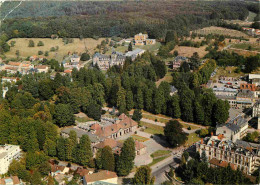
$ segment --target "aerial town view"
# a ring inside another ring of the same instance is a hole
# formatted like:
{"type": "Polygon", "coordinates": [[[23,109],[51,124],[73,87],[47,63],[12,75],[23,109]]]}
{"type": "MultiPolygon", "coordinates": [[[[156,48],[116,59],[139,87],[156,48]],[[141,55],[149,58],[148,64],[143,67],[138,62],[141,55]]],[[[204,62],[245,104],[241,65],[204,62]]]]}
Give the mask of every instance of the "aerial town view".
{"type": "Polygon", "coordinates": [[[260,184],[260,0],[182,0],[73,0],[0,0],[0,185],[133,185],[171,185],[192,184],[207,185],[238,184],[260,184]]]}

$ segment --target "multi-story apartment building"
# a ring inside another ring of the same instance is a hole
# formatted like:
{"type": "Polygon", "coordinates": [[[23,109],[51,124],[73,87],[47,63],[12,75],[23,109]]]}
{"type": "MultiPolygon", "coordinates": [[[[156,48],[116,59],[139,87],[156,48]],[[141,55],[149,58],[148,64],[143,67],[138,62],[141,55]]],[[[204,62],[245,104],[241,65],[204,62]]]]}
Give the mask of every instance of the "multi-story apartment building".
{"type": "Polygon", "coordinates": [[[207,137],[196,143],[196,151],[200,153],[201,157],[203,152],[205,152],[209,165],[213,167],[227,167],[229,164],[234,170],[237,169],[243,170],[244,174],[251,174],[258,169],[259,165],[260,153],[260,144],[249,143],[244,141],[238,140],[235,142],[230,141],[232,140],[227,139],[222,135],[218,135],[220,136],[215,136],[207,137]]]}
{"type": "Polygon", "coordinates": [[[4,174],[7,173],[8,169],[9,166],[13,159],[19,159],[21,155],[21,150],[19,146],[17,145],[11,145],[7,144],[5,145],[1,145],[0,148],[0,174],[4,174]]]}

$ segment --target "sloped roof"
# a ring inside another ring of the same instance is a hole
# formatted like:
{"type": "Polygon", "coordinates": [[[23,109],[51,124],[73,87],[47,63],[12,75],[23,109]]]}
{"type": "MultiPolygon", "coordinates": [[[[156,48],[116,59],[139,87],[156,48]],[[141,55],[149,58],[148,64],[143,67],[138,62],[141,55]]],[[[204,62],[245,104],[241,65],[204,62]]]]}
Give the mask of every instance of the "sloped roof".
{"type": "Polygon", "coordinates": [[[113,124],[106,126],[101,127],[98,123],[92,125],[91,128],[91,129],[96,131],[95,134],[100,137],[107,137],[113,134],[118,132],[121,128],[122,129],[130,128],[139,124],[124,114],[121,114],[119,117],[120,120],[117,120],[115,124],[113,124]]]}
{"type": "Polygon", "coordinates": [[[104,170],[103,170],[101,171],[100,171],[96,173],[85,175],[84,177],[87,183],[89,183],[99,181],[110,179],[115,178],[117,178],[117,176],[115,172],[108,171],[104,170]]]}
{"type": "Polygon", "coordinates": [[[117,141],[113,139],[109,138],[106,139],[102,142],[97,144],[97,145],[94,146],[97,148],[105,148],[103,147],[108,146],[112,148],[112,149],[118,147],[119,145],[117,141]]]}
{"type": "Polygon", "coordinates": [[[136,141],[135,142],[135,146],[136,150],[139,150],[146,147],[143,143],[136,141]]]}
{"type": "MultiPolygon", "coordinates": [[[[211,164],[212,164],[216,166],[223,167],[227,167],[229,164],[228,162],[216,159],[217,158],[213,158],[208,162],[211,164]]],[[[230,166],[233,170],[236,170],[237,168],[237,166],[233,164],[230,164],[230,166]]]]}

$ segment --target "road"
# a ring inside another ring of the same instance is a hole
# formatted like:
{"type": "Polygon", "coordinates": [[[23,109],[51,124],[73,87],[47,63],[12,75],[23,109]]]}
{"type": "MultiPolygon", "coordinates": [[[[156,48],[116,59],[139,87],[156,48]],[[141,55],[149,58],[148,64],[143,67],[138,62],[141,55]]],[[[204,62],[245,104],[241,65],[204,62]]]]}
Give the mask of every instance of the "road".
{"type": "Polygon", "coordinates": [[[170,180],[166,177],[165,173],[167,171],[168,173],[171,167],[170,166],[174,167],[175,168],[179,165],[176,163],[176,159],[180,159],[181,157],[181,152],[178,153],[169,158],[169,160],[163,163],[152,167],[152,175],[155,176],[156,180],[155,179],[155,184],[160,184],[164,182],[165,181],[170,180]]]}

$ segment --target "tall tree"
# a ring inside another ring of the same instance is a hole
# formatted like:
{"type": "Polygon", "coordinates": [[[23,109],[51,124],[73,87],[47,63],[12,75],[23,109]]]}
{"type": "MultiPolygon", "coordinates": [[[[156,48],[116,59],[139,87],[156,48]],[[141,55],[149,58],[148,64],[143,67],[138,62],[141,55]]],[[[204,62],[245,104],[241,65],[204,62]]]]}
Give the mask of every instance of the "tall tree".
{"type": "Polygon", "coordinates": [[[182,125],[176,120],[172,121],[171,119],[166,125],[164,129],[164,134],[169,144],[173,147],[179,146],[183,144],[184,144],[187,139],[187,134],[183,132],[182,127],[182,125]]]}
{"type": "Polygon", "coordinates": [[[131,41],[128,47],[128,51],[132,51],[133,50],[132,43],[131,41]]]}
{"type": "Polygon", "coordinates": [[[133,114],[132,119],[136,121],[140,121],[142,118],[142,113],[140,109],[135,109],[133,114]]]}
{"type": "Polygon", "coordinates": [[[129,174],[134,166],[135,152],[135,142],[132,137],[131,137],[126,140],[125,140],[122,148],[121,151],[119,158],[116,165],[116,169],[119,176],[125,176],[129,174]]]}
{"type": "Polygon", "coordinates": [[[75,117],[71,108],[70,105],[64,104],[57,104],[55,108],[55,112],[53,116],[54,120],[57,125],[61,127],[66,126],[73,125],[75,122],[75,117]]]}
{"type": "Polygon", "coordinates": [[[106,170],[113,171],[115,171],[115,160],[114,155],[111,148],[112,147],[106,146],[104,148],[100,149],[100,150],[97,154],[96,160],[99,168],[106,170]]]}
{"type": "Polygon", "coordinates": [[[133,180],[133,184],[139,185],[140,184],[146,185],[150,185],[154,184],[155,178],[156,177],[152,176],[151,172],[152,172],[151,168],[148,166],[142,166],[138,168],[134,176],[133,180]]]}
{"type": "Polygon", "coordinates": [[[78,146],[77,154],[76,157],[77,155],[76,161],[80,164],[84,166],[90,165],[89,164],[90,160],[92,159],[93,155],[91,148],[91,142],[88,136],[89,135],[84,135],[80,138],[80,142],[78,146]]]}

